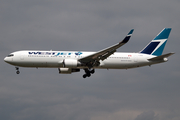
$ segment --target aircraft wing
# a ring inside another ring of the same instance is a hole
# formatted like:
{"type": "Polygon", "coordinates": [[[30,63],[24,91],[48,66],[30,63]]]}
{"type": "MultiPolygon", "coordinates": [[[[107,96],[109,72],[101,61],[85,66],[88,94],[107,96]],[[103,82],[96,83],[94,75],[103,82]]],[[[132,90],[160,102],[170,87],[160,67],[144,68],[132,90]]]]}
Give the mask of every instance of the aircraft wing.
{"type": "Polygon", "coordinates": [[[98,63],[100,59],[101,60],[104,60],[115,52],[116,52],[116,48],[117,49],[128,42],[134,30],[133,28],[122,41],[116,44],[104,49],[97,52],[88,56],[84,57],[79,59],[79,61],[87,65],[92,67],[98,63]]]}

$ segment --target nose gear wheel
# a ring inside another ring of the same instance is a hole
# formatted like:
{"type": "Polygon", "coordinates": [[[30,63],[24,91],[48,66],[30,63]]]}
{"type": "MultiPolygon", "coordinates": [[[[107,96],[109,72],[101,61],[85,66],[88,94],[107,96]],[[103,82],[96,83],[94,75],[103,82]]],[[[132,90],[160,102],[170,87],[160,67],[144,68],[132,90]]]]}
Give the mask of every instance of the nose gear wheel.
{"type": "Polygon", "coordinates": [[[19,74],[20,74],[19,67],[15,67],[16,69],[16,73],[19,74]]]}

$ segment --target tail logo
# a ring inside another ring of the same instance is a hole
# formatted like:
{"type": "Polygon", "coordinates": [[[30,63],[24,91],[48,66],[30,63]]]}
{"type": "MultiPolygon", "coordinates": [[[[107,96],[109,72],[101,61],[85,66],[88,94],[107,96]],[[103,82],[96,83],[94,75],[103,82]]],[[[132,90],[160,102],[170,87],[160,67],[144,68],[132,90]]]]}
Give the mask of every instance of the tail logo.
{"type": "Polygon", "coordinates": [[[155,56],[159,56],[163,54],[162,53],[166,44],[168,38],[171,31],[171,28],[165,28],[150,42],[141,52],[141,53],[155,55],[155,56]]]}

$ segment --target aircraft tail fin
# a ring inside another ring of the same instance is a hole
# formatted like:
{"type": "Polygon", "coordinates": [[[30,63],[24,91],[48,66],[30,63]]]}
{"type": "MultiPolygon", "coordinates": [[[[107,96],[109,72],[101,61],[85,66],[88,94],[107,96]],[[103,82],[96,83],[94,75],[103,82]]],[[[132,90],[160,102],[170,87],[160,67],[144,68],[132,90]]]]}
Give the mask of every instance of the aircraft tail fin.
{"type": "Polygon", "coordinates": [[[141,53],[153,55],[158,56],[162,55],[164,48],[166,44],[168,38],[171,31],[171,28],[164,28],[150,43],[142,50],[139,52],[141,53]]]}

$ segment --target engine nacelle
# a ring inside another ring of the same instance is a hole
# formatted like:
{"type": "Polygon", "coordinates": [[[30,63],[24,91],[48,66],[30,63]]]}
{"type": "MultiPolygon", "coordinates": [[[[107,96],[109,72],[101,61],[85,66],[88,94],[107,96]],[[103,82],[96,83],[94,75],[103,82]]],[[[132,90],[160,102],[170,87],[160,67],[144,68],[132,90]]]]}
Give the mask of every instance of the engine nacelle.
{"type": "Polygon", "coordinates": [[[71,74],[73,72],[80,72],[80,69],[70,68],[58,68],[59,72],[59,74],[71,74]]]}
{"type": "Polygon", "coordinates": [[[78,65],[78,61],[74,59],[64,59],[63,62],[64,67],[71,68],[79,66],[78,65]]]}

